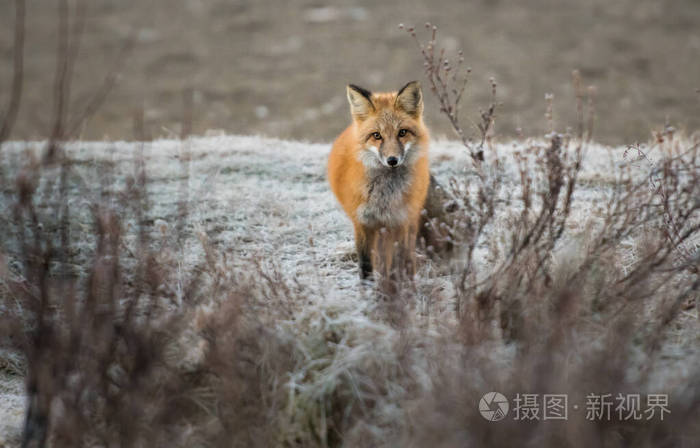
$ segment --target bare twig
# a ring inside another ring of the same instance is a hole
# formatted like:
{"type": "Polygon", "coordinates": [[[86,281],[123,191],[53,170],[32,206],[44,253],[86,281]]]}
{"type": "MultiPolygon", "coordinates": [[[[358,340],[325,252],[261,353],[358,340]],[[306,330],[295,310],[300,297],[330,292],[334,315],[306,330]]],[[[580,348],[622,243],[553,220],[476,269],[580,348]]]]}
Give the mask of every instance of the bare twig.
{"type": "Polygon", "coordinates": [[[431,32],[430,39],[424,43],[419,40],[414,27],[405,28],[403,24],[398,25],[400,29],[406,29],[416,43],[423,57],[425,72],[431,91],[436,97],[440,104],[440,110],[448,119],[452,128],[468,151],[478,167],[484,159],[483,145],[494,122],[495,110],[497,105],[495,101],[496,87],[495,81],[491,78],[492,96],[492,102],[488,109],[481,113],[481,122],[477,126],[481,134],[481,143],[475,148],[461,125],[459,119],[460,104],[471,72],[470,68],[463,69],[464,57],[460,50],[457,55],[457,64],[455,65],[446,58],[445,48],[437,49],[437,27],[426,22],[425,27],[431,32]]]}

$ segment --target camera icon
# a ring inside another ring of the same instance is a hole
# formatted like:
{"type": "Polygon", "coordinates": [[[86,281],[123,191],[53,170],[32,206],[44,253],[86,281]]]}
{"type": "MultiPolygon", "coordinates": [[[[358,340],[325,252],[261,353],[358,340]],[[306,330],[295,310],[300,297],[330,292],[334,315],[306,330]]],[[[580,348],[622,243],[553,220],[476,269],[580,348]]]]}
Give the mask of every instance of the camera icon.
{"type": "Polygon", "coordinates": [[[498,392],[488,392],[481,397],[479,404],[479,411],[484,418],[489,421],[499,421],[506,417],[509,410],[509,404],[507,398],[502,394],[498,392]]]}

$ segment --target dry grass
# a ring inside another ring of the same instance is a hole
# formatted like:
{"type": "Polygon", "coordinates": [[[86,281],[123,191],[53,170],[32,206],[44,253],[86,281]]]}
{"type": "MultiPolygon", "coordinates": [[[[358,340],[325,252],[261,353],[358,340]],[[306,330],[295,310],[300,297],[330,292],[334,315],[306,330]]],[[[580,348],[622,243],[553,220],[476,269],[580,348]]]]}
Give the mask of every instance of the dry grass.
{"type": "MultiPolygon", "coordinates": [[[[475,173],[452,181],[449,189],[459,206],[453,225],[453,259],[424,260],[416,284],[388,302],[370,287],[354,284],[353,263],[311,258],[309,270],[297,271],[269,258],[286,254],[259,244],[253,231],[241,229],[241,239],[218,239],[218,221],[202,222],[195,203],[182,206],[177,186],[166,187],[173,195],[171,223],[156,219],[167,195],[156,194],[157,180],[144,167],[162,165],[163,160],[141,157],[137,144],[134,162],[88,164],[71,149],[73,163],[49,166],[10,154],[26,165],[19,182],[5,191],[15,213],[3,245],[6,263],[2,284],[4,358],[27,383],[29,405],[24,440],[39,445],[44,437],[50,445],[189,446],[269,445],[332,446],[510,445],[517,441],[559,446],[588,446],[604,439],[610,446],[679,444],[697,437],[697,317],[690,318],[697,295],[697,248],[690,259],[669,234],[664,215],[670,212],[689,248],[697,236],[697,211],[691,213],[698,169],[687,167],[693,152],[657,161],[656,170],[631,158],[597,186],[573,190],[571,222],[560,222],[566,196],[560,197],[550,215],[553,157],[551,143],[531,141],[517,152],[501,154],[502,171],[484,171],[496,197],[488,200],[475,173]],[[492,389],[513,398],[516,393],[566,393],[583,408],[587,393],[668,393],[672,413],[662,422],[591,422],[572,410],[566,423],[487,422],[477,411],[479,397],[492,389]],[[62,169],[70,170],[68,247],[61,246],[61,214],[55,212],[62,169]],[[98,169],[105,185],[87,193],[83,174],[98,169]],[[649,187],[648,172],[665,191],[665,200],[649,187]],[[344,289],[331,284],[342,274],[344,289]],[[91,199],[79,204],[75,195],[91,199]]],[[[645,151],[656,156],[689,147],[676,137],[645,151]]],[[[309,231],[315,251],[330,251],[329,236],[309,231]]],[[[201,167],[172,169],[200,177],[201,167]]],[[[190,150],[190,164],[207,153],[190,150]]],[[[184,175],[172,183],[191,184],[184,175]]]]}

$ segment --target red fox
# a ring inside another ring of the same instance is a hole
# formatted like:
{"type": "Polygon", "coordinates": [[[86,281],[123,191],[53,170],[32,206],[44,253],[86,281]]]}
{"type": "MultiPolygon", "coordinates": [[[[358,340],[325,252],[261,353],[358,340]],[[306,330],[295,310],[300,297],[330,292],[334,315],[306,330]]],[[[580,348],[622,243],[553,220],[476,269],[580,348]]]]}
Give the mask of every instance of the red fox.
{"type": "Polygon", "coordinates": [[[412,277],[415,273],[415,246],[422,211],[430,183],[428,151],[429,133],[423,121],[423,98],[419,82],[413,80],[396,92],[386,93],[373,93],[352,84],[346,87],[353,122],[334,142],[328,162],[328,177],[331,188],[353,224],[361,278],[366,278],[376,271],[387,277],[395,260],[405,264],[406,272],[412,277]]]}

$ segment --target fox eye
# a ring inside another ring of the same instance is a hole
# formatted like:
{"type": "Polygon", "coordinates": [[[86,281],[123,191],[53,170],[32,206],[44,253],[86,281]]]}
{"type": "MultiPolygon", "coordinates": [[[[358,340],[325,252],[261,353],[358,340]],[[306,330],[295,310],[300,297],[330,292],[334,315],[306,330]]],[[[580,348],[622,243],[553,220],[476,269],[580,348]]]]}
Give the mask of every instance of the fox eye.
{"type": "Polygon", "coordinates": [[[379,140],[381,140],[381,134],[378,132],[373,132],[371,135],[374,139],[379,140]]]}
{"type": "Polygon", "coordinates": [[[407,129],[401,129],[398,134],[399,137],[404,137],[407,133],[408,132],[407,129]]]}

